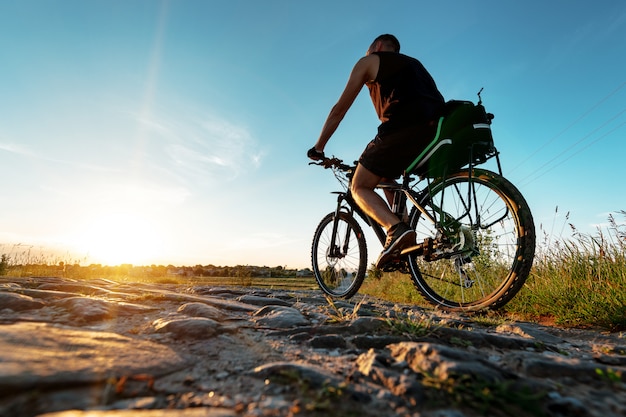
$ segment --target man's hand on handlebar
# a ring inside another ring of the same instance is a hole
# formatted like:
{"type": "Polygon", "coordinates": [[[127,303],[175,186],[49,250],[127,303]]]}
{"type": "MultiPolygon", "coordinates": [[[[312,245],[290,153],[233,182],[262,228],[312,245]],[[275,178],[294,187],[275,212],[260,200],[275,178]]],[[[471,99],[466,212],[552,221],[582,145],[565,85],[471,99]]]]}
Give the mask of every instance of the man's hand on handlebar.
{"type": "Polygon", "coordinates": [[[330,168],[336,168],[342,171],[349,172],[353,172],[356,166],[351,166],[344,164],[342,160],[335,157],[329,158],[325,156],[323,152],[318,151],[314,148],[312,148],[307,152],[307,156],[315,162],[309,162],[309,165],[318,165],[323,167],[327,169],[330,168]]]}
{"type": "Polygon", "coordinates": [[[314,146],[313,148],[309,149],[307,153],[307,157],[315,161],[317,161],[325,159],[325,156],[323,151],[317,151],[314,146]]]}

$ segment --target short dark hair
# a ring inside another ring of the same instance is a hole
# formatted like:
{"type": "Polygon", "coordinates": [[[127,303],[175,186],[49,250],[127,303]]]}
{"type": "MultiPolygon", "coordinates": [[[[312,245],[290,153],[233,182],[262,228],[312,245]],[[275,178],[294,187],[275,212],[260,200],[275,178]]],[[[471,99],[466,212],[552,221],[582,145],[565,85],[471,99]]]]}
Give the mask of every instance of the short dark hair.
{"type": "Polygon", "coordinates": [[[387,46],[392,48],[395,52],[399,52],[400,50],[400,44],[398,40],[394,35],[388,34],[382,34],[375,39],[373,43],[380,41],[387,45],[387,46]]]}

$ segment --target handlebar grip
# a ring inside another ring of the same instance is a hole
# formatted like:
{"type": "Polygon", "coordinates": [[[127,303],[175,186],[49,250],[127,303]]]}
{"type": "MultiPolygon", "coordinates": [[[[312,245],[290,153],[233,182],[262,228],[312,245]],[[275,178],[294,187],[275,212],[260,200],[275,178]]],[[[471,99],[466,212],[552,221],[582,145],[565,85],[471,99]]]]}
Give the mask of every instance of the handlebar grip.
{"type": "Polygon", "coordinates": [[[314,160],[321,160],[325,159],[325,157],[324,152],[317,151],[315,148],[316,147],[313,147],[307,151],[307,157],[314,160]]]}

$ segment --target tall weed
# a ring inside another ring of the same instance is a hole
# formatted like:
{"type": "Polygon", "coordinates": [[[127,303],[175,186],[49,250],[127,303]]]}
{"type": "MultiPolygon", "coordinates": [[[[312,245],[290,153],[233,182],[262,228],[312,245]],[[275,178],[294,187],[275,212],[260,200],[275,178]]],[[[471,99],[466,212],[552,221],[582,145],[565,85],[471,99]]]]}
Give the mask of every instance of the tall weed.
{"type": "MultiPolygon", "coordinates": [[[[618,224],[613,215],[609,215],[607,228],[598,227],[595,235],[588,235],[579,232],[573,225],[569,224],[572,234],[571,238],[564,238],[539,245],[532,271],[523,290],[505,307],[509,311],[525,314],[532,317],[552,316],[557,324],[581,326],[598,326],[612,330],[626,330],[626,224],[618,224]]],[[[626,217],[626,212],[620,211],[621,216],[626,217]]]]}

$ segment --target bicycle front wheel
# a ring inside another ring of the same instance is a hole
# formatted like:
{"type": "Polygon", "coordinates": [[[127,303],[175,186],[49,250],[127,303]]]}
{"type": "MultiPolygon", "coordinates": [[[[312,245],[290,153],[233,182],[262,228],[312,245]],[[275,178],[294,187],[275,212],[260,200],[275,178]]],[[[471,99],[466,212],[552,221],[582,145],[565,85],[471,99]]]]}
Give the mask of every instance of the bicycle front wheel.
{"type": "Polygon", "coordinates": [[[496,309],[503,306],[515,296],[522,287],[531,269],[535,248],[535,233],[533,219],[526,201],[514,185],[500,175],[486,170],[474,169],[472,175],[467,170],[454,174],[431,185],[431,190],[426,209],[436,220],[435,224],[414,208],[410,217],[410,225],[416,229],[418,242],[426,240],[435,243],[422,254],[409,256],[409,268],[414,285],[427,301],[446,310],[465,310],[496,309]],[[441,227],[447,221],[448,227],[441,227]]]}
{"type": "Polygon", "coordinates": [[[314,275],[319,286],[323,292],[334,298],[350,298],[358,291],[365,277],[367,262],[367,250],[365,237],[360,226],[352,216],[341,211],[336,219],[335,213],[330,213],[322,219],[315,232],[312,244],[312,263],[314,275]]]}

